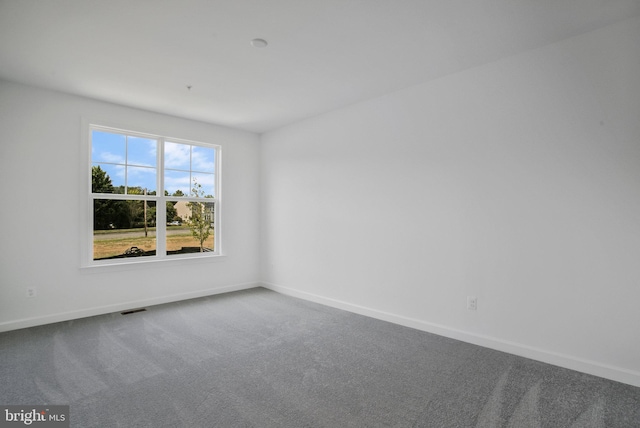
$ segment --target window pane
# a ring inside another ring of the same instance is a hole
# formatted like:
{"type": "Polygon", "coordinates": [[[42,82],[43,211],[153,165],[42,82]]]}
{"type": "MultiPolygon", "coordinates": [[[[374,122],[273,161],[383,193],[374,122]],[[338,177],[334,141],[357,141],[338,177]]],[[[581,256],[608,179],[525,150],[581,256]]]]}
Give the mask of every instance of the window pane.
{"type": "Polygon", "coordinates": [[[124,177],[125,165],[118,165],[94,163],[92,166],[92,193],[124,193],[124,177]]]}
{"type": "Polygon", "coordinates": [[[93,130],[92,133],[92,162],[101,162],[123,164],[125,163],[126,137],[123,135],[93,130]]]}
{"type": "Polygon", "coordinates": [[[215,197],[215,183],[214,174],[194,173],[193,172],[192,177],[193,182],[198,184],[202,187],[200,188],[201,194],[198,195],[192,194],[192,196],[205,197],[210,198],[215,197]]]}
{"type": "Polygon", "coordinates": [[[164,185],[165,189],[170,195],[175,196],[186,196],[190,194],[191,183],[190,182],[190,176],[189,172],[166,170],[164,177],[164,185]]]}
{"type": "Polygon", "coordinates": [[[154,168],[127,166],[127,192],[130,194],[144,194],[144,188],[149,192],[155,192],[156,188],[156,169],[154,168]]]}
{"type": "Polygon", "coordinates": [[[146,256],[154,256],[156,252],[156,207],[153,201],[95,199],[93,205],[94,217],[93,236],[93,260],[102,260],[146,256]]]}
{"type": "Polygon", "coordinates": [[[151,139],[128,136],[127,153],[127,164],[131,165],[155,167],[157,163],[157,140],[151,139]]]}
{"type": "Polygon", "coordinates": [[[165,168],[176,169],[186,171],[190,171],[190,161],[191,155],[190,150],[191,146],[190,145],[167,142],[165,142],[165,150],[164,154],[165,160],[165,168]]]}
{"type": "Polygon", "coordinates": [[[209,173],[214,173],[215,157],[215,151],[213,148],[209,148],[198,146],[192,146],[192,153],[191,168],[193,171],[197,171],[209,173]]]}
{"type": "Polygon", "coordinates": [[[204,203],[181,200],[167,201],[167,219],[172,218],[172,222],[168,222],[166,242],[167,254],[171,255],[214,251],[214,203],[210,202],[204,203]]]}

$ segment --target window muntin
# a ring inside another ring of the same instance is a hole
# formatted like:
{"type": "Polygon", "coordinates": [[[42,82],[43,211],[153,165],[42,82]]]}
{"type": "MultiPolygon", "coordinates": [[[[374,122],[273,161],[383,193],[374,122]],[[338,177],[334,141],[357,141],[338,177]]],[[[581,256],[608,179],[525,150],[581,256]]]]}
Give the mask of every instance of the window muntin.
{"type": "Polygon", "coordinates": [[[128,262],[211,255],[219,255],[219,235],[215,230],[219,223],[219,193],[217,176],[220,162],[220,146],[154,136],[91,125],[90,132],[91,168],[90,211],[93,224],[91,236],[90,264],[119,263],[124,259],[128,262]]]}

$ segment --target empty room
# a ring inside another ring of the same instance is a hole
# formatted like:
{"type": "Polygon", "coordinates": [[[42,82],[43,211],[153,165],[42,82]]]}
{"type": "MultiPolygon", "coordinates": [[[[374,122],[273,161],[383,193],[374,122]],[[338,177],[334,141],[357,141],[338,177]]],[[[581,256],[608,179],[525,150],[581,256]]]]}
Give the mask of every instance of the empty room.
{"type": "Polygon", "coordinates": [[[640,1],[636,0],[126,0],[0,0],[0,180],[3,197],[0,225],[0,426],[126,427],[640,427],[640,1]]]}

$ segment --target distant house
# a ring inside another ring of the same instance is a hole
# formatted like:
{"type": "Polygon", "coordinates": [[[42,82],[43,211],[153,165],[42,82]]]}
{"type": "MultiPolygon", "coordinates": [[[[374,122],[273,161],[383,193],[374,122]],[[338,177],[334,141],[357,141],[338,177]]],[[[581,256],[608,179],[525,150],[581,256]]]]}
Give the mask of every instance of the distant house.
{"type": "MultiPolygon", "coordinates": [[[[176,210],[179,217],[183,220],[188,219],[191,215],[191,210],[188,205],[189,201],[179,200],[174,206],[176,210]]],[[[214,225],[214,210],[215,202],[204,202],[205,206],[205,218],[209,219],[212,226],[214,225]]]]}

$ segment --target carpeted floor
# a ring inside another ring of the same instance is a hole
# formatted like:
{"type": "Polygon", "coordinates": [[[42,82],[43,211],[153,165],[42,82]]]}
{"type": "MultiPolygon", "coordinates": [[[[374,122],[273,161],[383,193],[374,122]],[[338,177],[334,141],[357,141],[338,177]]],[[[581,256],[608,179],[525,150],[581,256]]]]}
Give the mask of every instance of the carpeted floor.
{"type": "Polygon", "coordinates": [[[113,314],[9,332],[0,334],[0,404],[69,404],[72,427],[526,427],[640,427],[640,388],[629,386],[285,296],[265,289],[255,289],[153,307],[146,311],[127,315],[113,314]]]}

